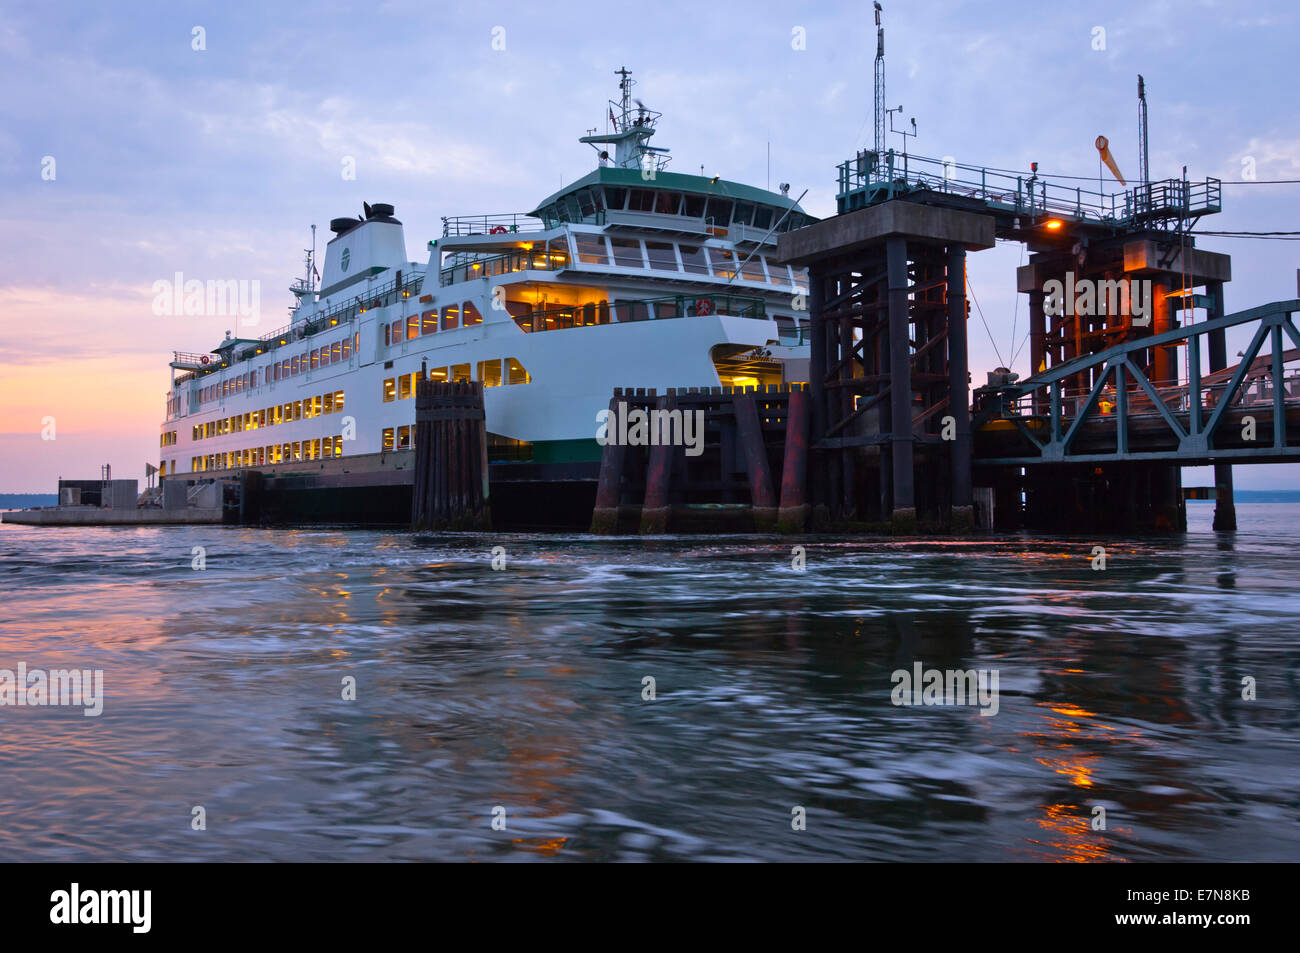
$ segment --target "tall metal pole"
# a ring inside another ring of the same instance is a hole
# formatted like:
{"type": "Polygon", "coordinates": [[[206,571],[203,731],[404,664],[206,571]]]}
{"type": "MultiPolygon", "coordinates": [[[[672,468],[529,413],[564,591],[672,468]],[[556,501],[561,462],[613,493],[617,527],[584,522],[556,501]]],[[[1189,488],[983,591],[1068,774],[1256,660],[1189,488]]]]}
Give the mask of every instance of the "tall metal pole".
{"type": "Polygon", "coordinates": [[[883,27],[881,21],[882,8],[879,2],[874,2],[875,21],[877,28],[877,51],[874,64],[874,149],[876,156],[876,162],[880,164],[885,148],[885,87],[883,27]]]}
{"type": "Polygon", "coordinates": [[[1147,104],[1143,77],[1139,73],[1138,80],[1139,118],[1138,140],[1139,150],[1139,183],[1145,187],[1150,182],[1149,171],[1148,120],[1147,104]]]}

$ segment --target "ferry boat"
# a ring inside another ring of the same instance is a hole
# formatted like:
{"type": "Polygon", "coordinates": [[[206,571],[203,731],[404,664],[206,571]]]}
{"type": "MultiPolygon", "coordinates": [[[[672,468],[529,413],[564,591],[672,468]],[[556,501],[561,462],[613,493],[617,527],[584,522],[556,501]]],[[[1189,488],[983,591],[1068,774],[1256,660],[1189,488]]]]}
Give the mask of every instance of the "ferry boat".
{"type": "Polygon", "coordinates": [[[619,69],[619,99],[609,101],[606,131],[579,138],[595,150],[596,168],[523,213],[447,217],[423,264],[412,260],[393,204],[365,204],[363,216],[334,219],[319,281],[309,252],[306,275],[290,287],[296,299],[289,325],[257,338],[229,336],[208,354],[175,353],[160,444],[162,476],[175,478],[252,468],[273,473],[317,461],[366,457],[390,462],[412,447],[415,431],[414,382],[424,367],[432,378],[483,382],[490,460],[555,464],[598,463],[597,417],[617,387],[702,387],[791,383],[807,380],[806,275],[774,260],[777,235],[813,221],[789,195],[714,177],[668,172],[669,149],[650,144],[661,116],[633,98],[631,73],[619,69]]]}

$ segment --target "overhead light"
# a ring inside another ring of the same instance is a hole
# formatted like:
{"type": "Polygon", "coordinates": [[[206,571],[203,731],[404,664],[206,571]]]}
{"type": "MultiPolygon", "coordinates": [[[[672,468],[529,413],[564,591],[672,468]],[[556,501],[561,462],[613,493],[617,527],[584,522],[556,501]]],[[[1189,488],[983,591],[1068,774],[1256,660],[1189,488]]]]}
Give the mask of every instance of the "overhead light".
{"type": "Polygon", "coordinates": [[[1058,219],[1050,219],[1043,224],[1047,229],[1055,231],[1061,229],[1063,225],[1062,221],[1058,219]]]}

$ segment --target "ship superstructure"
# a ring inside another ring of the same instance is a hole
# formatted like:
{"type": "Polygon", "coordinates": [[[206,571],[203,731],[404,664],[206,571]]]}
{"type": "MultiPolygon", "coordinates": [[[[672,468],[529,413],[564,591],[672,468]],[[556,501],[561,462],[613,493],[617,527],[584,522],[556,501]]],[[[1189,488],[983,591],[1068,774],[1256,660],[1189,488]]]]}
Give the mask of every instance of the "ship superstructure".
{"type": "Polygon", "coordinates": [[[805,275],[775,261],[776,235],[811,221],[790,196],[721,179],[666,171],[668,149],[650,145],[660,116],[632,98],[631,74],[620,69],[620,97],[609,104],[606,132],[581,137],[597,151],[598,167],[523,213],[448,217],[424,264],[408,260],[403,227],[392,204],[366,204],[362,216],[333,219],[318,287],[310,255],[305,276],[290,287],[297,300],[289,325],[257,338],[230,337],[206,355],[175,353],[160,455],[165,476],[405,451],[414,441],[414,381],[424,367],[433,378],[483,381],[492,458],[564,463],[599,459],[596,414],[607,407],[614,387],[757,385],[807,380],[805,275]]]}

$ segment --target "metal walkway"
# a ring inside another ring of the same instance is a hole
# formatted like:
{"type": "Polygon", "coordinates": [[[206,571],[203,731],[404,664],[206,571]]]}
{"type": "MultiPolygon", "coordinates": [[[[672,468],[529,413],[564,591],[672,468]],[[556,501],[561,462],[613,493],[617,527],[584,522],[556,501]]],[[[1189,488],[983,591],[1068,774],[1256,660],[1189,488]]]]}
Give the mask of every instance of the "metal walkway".
{"type": "Polygon", "coordinates": [[[1017,384],[977,390],[978,407],[971,427],[976,433],[974,465],[1023,465],[1133,461],[1166,461],[1183,465],[1300,461],[1300,333],[1291,316],[1300,309],[1300,299],[1276,302],[1118,345],[1062,364],[1017,384]],[[1200,371],[1202,337],[1212,332],[1253,325],[1252,340],[1236,366],[1203,377],[1200,371]],[[1150,381],[1142,369],[1144,354],[1158,347],[1186,349],[1189,383],[1166,385],[1150,381]],[[1087,390],[1068,388],[1070,378],[1094,381],[1087,390]],[[1260,355],[1265,341],[1270,340],[1271,353],[1260,355]],[[1284,351],[1284,335],[1294,347],[1284,351]]]}
{"type": "Polygon", "coordinates": [[[911,156],[890,150],[882,155],[866,150],[839,165],[837,203],[840,214],[903,196],[918,200],[927,192],[936,200],[961,203],[963,207],[984,209],[1007,221],[1051,217],[1077,225],[1089,225],[1118,231],[1148,229],[1187,231],[1200,217],[1221,211],[1221,180],[1210,177],[1198,183],[1184,179],[1161,180],[1112,193],[1062,185],[1036,173],[1026,175],[920,156],[911,156]]]}

